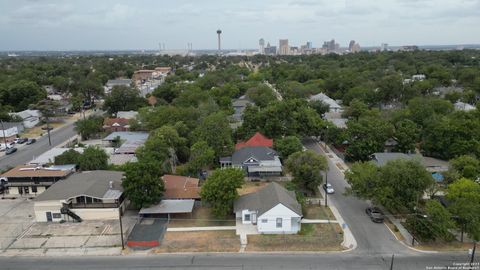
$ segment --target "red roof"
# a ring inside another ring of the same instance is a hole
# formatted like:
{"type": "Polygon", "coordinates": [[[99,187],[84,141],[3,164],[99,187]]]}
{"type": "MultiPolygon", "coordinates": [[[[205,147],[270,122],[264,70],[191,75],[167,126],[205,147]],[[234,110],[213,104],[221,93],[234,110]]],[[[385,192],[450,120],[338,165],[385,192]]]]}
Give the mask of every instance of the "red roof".
{"type": "Polygon", "coordinates": [[[104,127],[124,126],[128,125],[129,123],[129,119],[121,118],[106,118],[104,121],[104,127]]]}
{"type": "Polygon", "coordinates": [[[245,142],[242,141],[237,143],[235,146],[236,151],[237,150],[247,146],[252,146],[250,147],[258,146],[273,147],[273,140],[266,137],[262,134],[258,132],[245,142]]]}
{"type": "Polygon", "coordinates": [[[200,199],[199,190],[200,192],[199,183],[199,179],[184,176],[174,175],[163,175],[162,179],[164,183],[165,190],[163,198],[166,199],[200,199]]]}

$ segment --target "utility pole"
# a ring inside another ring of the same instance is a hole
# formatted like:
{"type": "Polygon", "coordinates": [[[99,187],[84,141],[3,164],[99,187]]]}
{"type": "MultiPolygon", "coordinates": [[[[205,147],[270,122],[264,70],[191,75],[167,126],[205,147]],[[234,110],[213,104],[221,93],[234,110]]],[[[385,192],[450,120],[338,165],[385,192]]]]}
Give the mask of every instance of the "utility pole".
{"type": "Polygon", "coordinates": [[[470,265],[471,266],[473,266],[474,260],[476,249],[476,242],[474,242],[474,244],[471,256],[470,265]]]}
{"type": "Polygon", "coordinates": [[[391,270],[393,270],[394,258],[394,254],[392,254],[391,262],[390,269],[391,270]]]}
{"type": "Polygon", "coordinates": [[[50,146],[52,146],[51,140],[50,129],[49,121],[49,117],[47,116],[46,118],[47,130],[49,145],[50,146]]]}
{"type": "Polygon", "coordinates": [[[328,193],[328,173],[329,169],[328,158],[327,161],[327,167],[325,171],[325,179],[327,188],[323,190],[325,190],[325,207],[329,206],[328,205],[327,201],[328,193]]]}
{"type": "Polygon", "coordinates": [[[324,144],[325,153],[328,153],[327,144],[328,128],[328,126],[326,126],[325,129],[324,144]]]}
{"type": "Polygon", "coordinates": [[[123,232],[122,217],[121,204],[119,207],[119,216],[120,232],[121,238],[122,250],[126,249],[125,248],[124,243],[123,232]]]}
{"type": "Polygon", "coordinates": [[[4,121],[0,119],[0,121],[2,128],[4,143],[5,147],[5,151],[7,148],[7,143],[6,139],[4,126],[3,122],[4,121]]]}

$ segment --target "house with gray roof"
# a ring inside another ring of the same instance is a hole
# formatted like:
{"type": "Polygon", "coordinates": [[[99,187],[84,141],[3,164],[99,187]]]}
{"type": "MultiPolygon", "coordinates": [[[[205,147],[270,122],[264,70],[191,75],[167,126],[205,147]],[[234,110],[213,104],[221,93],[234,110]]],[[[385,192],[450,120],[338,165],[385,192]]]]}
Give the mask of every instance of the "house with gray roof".
{"type": "Polygon", "coordinates": [[[279,184],[273,182],[256,192],[240,196],[234,203],[234,212],[237,219],[241,220],[241,224],[250,224],[256,227],[258,232],[264,234],[295,234],[301,230],[302,209],[296,198],[295,192],[287,190],[279,184]]]}
{"type": "Polygon", "coordinates": [[[87,171],[80,173],[73,174],[66,179],[55,183],[44,192],[35,198],[34,207],[36,222],[56,222],[65,221],[100,220],[118,219],[120,212],[124,210],[124,197],[122,184],[123,172],[99,170],[97,171],[87,171]]]}
{"type": "Polygon", "coordinates": [[[235,151],[232,156],[220,158],[220,164],[222,168],[234,167],[243,169],[246,173],[248,177],[279,176],[282,172],[282,164],[275,150],[264,146],[246,146],[248,147],[243,147],[235,151]]]}
{"type": "Polygon", "coordinates": [[[127,87],[132,85],[132,80],[130,79],[115,79],[111,80],[108,80],[105,86],[104,85],[104,90],[106,94],[110,93],[113,87],[116,86],[127,86],[127,87]]]}

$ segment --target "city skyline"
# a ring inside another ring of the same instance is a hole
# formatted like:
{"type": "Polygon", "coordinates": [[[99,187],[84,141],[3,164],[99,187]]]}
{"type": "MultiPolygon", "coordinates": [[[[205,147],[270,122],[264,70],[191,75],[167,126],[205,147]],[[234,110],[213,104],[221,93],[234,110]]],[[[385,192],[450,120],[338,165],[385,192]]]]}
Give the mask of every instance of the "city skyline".
{"type": "Polygon", "coordinates": [[[44,1],[25,0],[13,2],[0,1],[0,9],[4,12],[0,19],[1,51],[16,50],[115,50],[158,49],[160,42],[167,49],[217,49],[216,29],[222,29],[222,49],[253,49],[258,47],[258,40],[262,38],[277,46],[280,39],[289,39],[289,44],[300,45],[310,40],[314,47],[321,47],[322,42],[333,38],[343,47],[348,47],[349,41],[354,40],[364,47],[380,46],[384,42],[392,46],[411,45],[437,45],[476,44],[480,43],[480,30],[476,27],[480,22],[480,1],[476,0],[455,1],[451,0],[434,1],[430,0],[388,0],[379,5],[373,1],[310,1],[306,0],[270,1],[244,1],[240,3],[218,3],[214,1],[204,1],[201,5],[185,0],[174,2],[140,1],[136,3],[125,1],[103,1],[92,6],[92,1],[81,2],[50,0],[44,1]]]}

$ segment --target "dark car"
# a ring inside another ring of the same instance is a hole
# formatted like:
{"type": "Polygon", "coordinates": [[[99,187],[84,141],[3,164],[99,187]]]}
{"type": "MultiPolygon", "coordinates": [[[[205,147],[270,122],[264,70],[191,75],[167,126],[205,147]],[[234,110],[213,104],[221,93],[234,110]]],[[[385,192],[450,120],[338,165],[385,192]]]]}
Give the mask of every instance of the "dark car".
{"type": "Polygon", "coordinates": [[[376,223],[383,223],[384,219],[384,214],[379,208],[375,207],[370,207],[365,210],[365,211],[372,221],[376,223]]]}
{"type": "Polygon", "coordinates": [[[6,150],[6,155],[9,155],[15,153],[17,150],[17,148],[13,147],[9,148],[6,150]]]}
{"type": "Polygon", "coordinates": [[[40,129],[45,130],[51,130],[49,131],[53,130],[53,127],[43,127],[40,129]]]}
{"type": "Polygon", "coordinates": [[[27,142],[28,140],[28,138],[20,138],[15,142],[18,144],[22,144],[27,142]]]}
{"type": "Polygon", "coordinates": [[[25,143],[28,145],[32,144],[36,142],[36,139],[27,139],[29,140],[25,143]]]}

